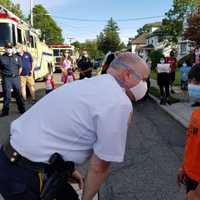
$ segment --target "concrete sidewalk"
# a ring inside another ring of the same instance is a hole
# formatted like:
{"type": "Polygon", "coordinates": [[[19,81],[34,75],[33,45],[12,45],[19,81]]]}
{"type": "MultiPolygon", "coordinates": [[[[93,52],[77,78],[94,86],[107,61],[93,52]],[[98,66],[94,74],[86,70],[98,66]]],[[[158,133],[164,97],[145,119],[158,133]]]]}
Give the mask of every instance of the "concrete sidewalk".
{"type": "MultiPolygon", "coordinates": [[[[192,102],[189,102],[189,101],[187,96],[183,96],[182,92],[180,88],[181,87],[174,87],[175,94],[172,94],[171,96],[180,100],[180,102],[176,103],[171,104],[173,105],[160,105],[160,99],[152,95],[149,96],[159,104],[161,108],[171,115],[174,119],[181,123],[183,126],[187,128],[192,112],[195,108],[193,107],[191,107],[192,102]]],[[[151,87],[157,88],[158,90],[158,86],[156,80],[151,79],[151,87]]]]}

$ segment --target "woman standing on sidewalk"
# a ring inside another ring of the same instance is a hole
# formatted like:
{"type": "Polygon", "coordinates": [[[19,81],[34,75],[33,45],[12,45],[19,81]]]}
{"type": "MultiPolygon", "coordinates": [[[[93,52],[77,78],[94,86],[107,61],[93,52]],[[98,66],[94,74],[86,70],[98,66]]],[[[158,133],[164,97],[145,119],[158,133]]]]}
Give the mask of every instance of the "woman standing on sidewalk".
{"type": "Polygon", "coordinates": [[[166,105],[166,103],[171,104],[169,100],[169,96],[170,96],[169,92],[170,78],[170,64],[167,64],[165,61],[165,57],[163,57],[165,56],[161,57],[160,62],[161,63],[157,64],[157,83],[160,89],[161,100],[160,103],[162,105],[166,105]]]}

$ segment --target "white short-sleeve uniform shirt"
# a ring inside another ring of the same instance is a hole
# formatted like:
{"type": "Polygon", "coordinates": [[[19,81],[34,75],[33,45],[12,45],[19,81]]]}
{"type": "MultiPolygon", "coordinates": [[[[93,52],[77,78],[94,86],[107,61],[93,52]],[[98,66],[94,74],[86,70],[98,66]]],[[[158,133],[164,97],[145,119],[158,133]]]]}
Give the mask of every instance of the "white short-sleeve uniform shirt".
{"type": "Polygon", "coordinates": [[[51,93],[43,98],[18,119],[11,124],[11,145],[23,156],[32,161],[39,162],[43,162],[47,163],[51,155],[56,152],[61,154],[65,160],[72,161],[79,164],[82,163],[91,156],[93,151],[97,156],[103,160],[113,162],[119,162],[123,161],[125,149],[129,115],[132,111],[132,105],[129,99],[117,82],[111,75],[101,75],[101,76],[74,82],[71,84],[67,84],[55,90],[51,93]]]}

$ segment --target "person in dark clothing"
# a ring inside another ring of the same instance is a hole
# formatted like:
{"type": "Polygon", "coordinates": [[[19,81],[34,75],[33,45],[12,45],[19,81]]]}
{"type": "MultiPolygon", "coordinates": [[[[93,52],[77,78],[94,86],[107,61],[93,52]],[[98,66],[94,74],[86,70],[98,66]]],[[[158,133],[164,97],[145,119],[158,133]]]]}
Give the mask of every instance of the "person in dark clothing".
{"type": "Polygon", "coordinates": [[[111,52],[112,53],[108,54],[104,64],[103,63],[101,74],[106,74],[107,72],[107,68],[108,70],[109,66],[111,63],[115,58],[115,54],[111,52]]]}
{"type": "Polygon", "coordinates": [[[6,53],[4,55],[0,56],[0,70],[2,78],[3,99],[3,107],[1,117],[3,117],[9,115],[9,107],[11,96],[11,90],[12,88],[16,99],[18,109],[21,114],[25,112],[25,108],[23,100],[20,93],[20,78],[19,76],[21,72],[22,68],[22,64],[21,60],[19,56],[13,54],[13,47],[11,43],[6,43],[5,45],[5,49],[6,53]]]}
{"type": "Polygon", "coordinates": [[[80,80],[86,78],[90,78],[92,75],[92,71],[93,65],[90,58],[89,57],[87,51],[83,51],[83,54],[81,58],[77,61],[77,65],[80,73],[80,77],[79,78],[80,80]]]}
{"type": "Polygon", "coordinates": [[[160,89],[161,100],[160,103],[162,105],[166,105],[166,103],[171,104],[169,98],[170,94],[169,93],[170,77],[170,64],[166,64],[165,62],[165,58],[163,56],[160,60],[160,64],[157,65],[157,83],[160,89]]]}

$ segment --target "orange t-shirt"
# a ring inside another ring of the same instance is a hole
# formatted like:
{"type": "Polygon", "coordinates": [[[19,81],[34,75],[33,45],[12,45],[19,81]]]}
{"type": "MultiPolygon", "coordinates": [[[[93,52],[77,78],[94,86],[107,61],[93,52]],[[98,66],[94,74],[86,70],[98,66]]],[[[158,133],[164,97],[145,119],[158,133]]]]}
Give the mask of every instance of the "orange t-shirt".
{"type": "Polygon", "coordinates": [[[187,132],[187,137],[184,155],[184,160],[183,167],[187,175],[194,180],[198,182],[200,182],[200,108],[198,108],[194,111],[193,111],[189,126],[187,132]]]}

